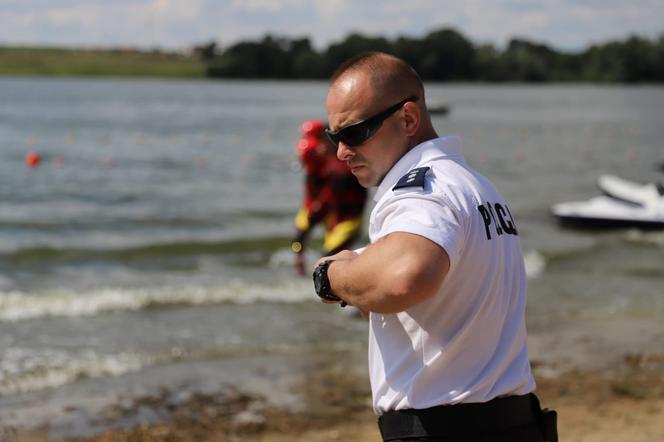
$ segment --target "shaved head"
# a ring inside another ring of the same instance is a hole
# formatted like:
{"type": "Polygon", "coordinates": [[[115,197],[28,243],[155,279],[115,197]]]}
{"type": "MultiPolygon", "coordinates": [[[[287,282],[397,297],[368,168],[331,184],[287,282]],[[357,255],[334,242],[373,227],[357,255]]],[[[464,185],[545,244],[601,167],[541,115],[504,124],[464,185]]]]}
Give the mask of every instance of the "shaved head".
{"type": "Polygon", "coordinates": [[[334,73],[331,78],[332,85],[348,79],[348,77],[361,73],[367,76],[371,88],[380,102],[390,102],[410,96],[418,96],[424,104],[424,88],[420,77],[412,67],[402,60],[388,54],[377,52],[364,52],[353,57],[342,64],[334,73]]]}
{"type": "Polygon", "coordinates": [[[398,159],[415,146],[423,142],[437,137],[425,104],[423,84],[415,70],[403,60],[388,54],[377,52],[368,52],[357,55],[345,62],[336,70],[331,79],[331,84],[326,101],[330,128],[338,133],[361,124],[372,124],[370,120],[391,109],[391,113],[385,114],[373,128],[371,133],[358,144],[347,145],[343,138],[338,142],[337,157],[351,166],[351,171],[362,185],[366,187],[377,185],[398,159]]]}

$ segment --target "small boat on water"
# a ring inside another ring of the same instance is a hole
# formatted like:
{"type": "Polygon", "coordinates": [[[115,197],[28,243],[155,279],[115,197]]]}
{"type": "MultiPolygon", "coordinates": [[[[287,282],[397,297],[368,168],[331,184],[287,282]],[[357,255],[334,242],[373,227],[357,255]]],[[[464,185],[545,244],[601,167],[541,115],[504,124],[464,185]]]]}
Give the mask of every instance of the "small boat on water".
{"type": "Polygon", "coordinates": [[[440,116],[447,115],[450,111],[450,107],[447,105],[443,103],[439,103],[439,104],[434,103],[433,105],[427,106],[427,108],[430,114],[435,115],[442,115],[440,116]]]}
{"type": "Polygon", "coordinates": [[[664,186],[660,183],[652,183],[644,185],[610,175],[601,175],[598,180],[598,185],[605,195],[597,196],[585,201],[557,203],[552,208],[552,212],[562,224],[588,228],[605,228],[634,227],[646,229],[657,229],[664,228],[664,186]]]}

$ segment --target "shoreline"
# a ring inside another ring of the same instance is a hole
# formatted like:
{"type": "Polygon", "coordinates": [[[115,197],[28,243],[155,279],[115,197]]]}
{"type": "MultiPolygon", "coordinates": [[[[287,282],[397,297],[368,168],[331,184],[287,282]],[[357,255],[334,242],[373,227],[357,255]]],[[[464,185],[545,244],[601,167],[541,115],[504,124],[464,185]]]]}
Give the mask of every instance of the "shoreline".
{"type": "MultiPolygon", "coordinates": [[[[372,412],[366,355],[366,340],[363,334],[355,340],[301,350],[277,349],[271,354],[248,354],[212,360],[182,360],[116,376],[83,378],[61,387],[0,397],[0,442],[20,442],[211,441],[254,440],[263,442],[353,440],[360,442],[380,441],[375,418],[372,412]]],[[[529,353],[542,406],[558,410],[561,439],[586,442],[608,440],[642,441],[664,440],[664,354],[661,350],[664,337],[662,325],[655,321],[640,319],[614,320],[609,328],[605,318],[587,318],[583,321],[564,321],[532,328],[529,334],[529,353]],[[612,433],[630,435],[613,439],[612,433]]]]}
{"type": "MultiPolygon", "coordinates": [[[[284,376],[264,385],[282,385],[283,390],[270,398],[240,383],[213,390],[184,393],[177,388],[164,388],[157,393],[114,402],[98,410],[94,418],[106,424],[107,429],[87,436],[57,436],[48,425],[34,429],[0,428],[0,442],[72,442],[223,441],[244,440],[260,442],[354,440],[360,442],[379,442],[380,438],[371,406],[369,383],[366,374],[348,368],[348,353],[298,364],[285,362],[280,368],[265,367],[265,377],[284,376]],[[289,395],[297,399],[293,402],[283,399],[289,395]]],[[[551,377],[546,365],[533,363],[537,384],[537,392],[544,408],[553,408],[558,412],[560,440],[587,442],[610,440],[635,442],[642,441],[664,440],[664,353],[626,354],[621,364],[601,370],[571,370],[551,377]]]]}

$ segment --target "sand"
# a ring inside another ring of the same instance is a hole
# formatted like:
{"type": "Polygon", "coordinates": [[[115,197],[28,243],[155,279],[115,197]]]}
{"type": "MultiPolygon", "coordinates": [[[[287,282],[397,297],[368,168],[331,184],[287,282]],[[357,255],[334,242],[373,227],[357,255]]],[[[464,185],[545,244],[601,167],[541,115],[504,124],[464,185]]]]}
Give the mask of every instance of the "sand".
{"type": "MultiPolygon", "coordinates": [[[[90,437],[77,439],[48,436],[48,427],[29,432],[6,428],[0,431],[0,440],[4,442],[74,442],[138,442],[157,441],[208,442],[247,441],[266,442],[305,441],[309,442],[336,441],[379,442],[380,438],[371,408],[368,381],[363,375],[348,374],[342,363],[315,367],[292,387],[303,403],[299,410],[277,408],[264,398],[239,391],[224,391],[223,396],[211,394],[197,394],[178,404],[168,403],[169,393],[137,399],[130,405],[116,406],[105,413],[105,419],[117,419],[148,410],[168,410],[168,418],[162,422],[109,431],[90,437]]],[[[551,377],[536,373],[550,373],[534,363],[538,386],[537,393],[544,407],[558,410],[560,440],[568,442],[620,441],[639,442],[664,441],[664,355],[660,354],[627,355],[620,365],[600,371],[571,371],[551,377]]]]}

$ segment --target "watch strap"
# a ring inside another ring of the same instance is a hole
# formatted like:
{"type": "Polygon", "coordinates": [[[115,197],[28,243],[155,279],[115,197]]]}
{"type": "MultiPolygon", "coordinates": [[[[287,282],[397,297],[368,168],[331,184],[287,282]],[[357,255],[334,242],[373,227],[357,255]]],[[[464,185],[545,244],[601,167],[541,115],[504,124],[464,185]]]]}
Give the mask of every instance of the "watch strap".
{"type": "Polygon", "coordinates": [[[317,295],[321,298],[330,301],[342,301],[338,296],[334,295],[331,291],[331,287],[327,273],[329,267],[334,260],[327,260],[318,265],[314,273],[314,278],[318,278],[321,285],[319,290],[317,290],[317,295]]]}

